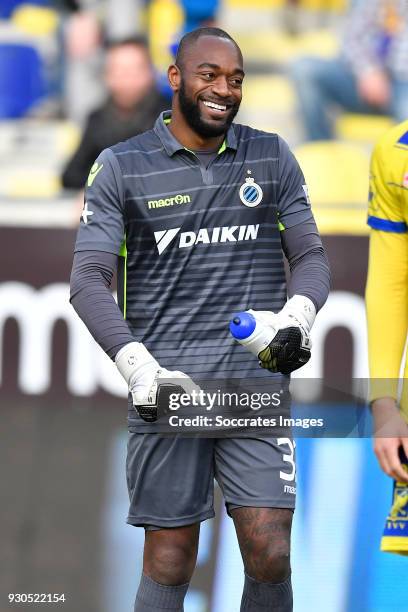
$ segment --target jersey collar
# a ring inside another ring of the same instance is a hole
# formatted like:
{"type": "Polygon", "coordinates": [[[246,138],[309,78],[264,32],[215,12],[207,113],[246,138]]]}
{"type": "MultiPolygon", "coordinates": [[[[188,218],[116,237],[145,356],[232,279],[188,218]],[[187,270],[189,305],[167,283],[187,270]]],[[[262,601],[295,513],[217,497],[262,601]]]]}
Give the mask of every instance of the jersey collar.
{"type": "MultiPolygon", "coordinates": [[[[178,151],[184,151],[185,147],[176,139],[167,127],[167,125],[171,119],[171,111],[163,111],[155,122],[154,131],[161,141],[167,154],[171,156],[178,151]]],[[[219,150],[218,153],[222,153],[225,149],[229,148],[235,150],[237,149],[237,141],[233,125],[231,125],[228,130],[226,137],[219,150]]]]}

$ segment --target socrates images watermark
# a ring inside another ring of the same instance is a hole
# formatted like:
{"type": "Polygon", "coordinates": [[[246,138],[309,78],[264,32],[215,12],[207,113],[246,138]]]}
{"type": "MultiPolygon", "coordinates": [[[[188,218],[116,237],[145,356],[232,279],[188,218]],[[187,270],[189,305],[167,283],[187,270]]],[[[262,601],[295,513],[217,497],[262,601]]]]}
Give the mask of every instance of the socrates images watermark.
{"type": "Polygon", "coordinates": [[[197,415],[193,417],[181,417],[178,415],[171,415],[168,420],[170,427],[215,429],[219,428],[224,429],[232,429],[253,428],[257,429],[264,428],[297,428],[306,429],[319,427],[320,428],[324,427],[324,420],[321,418],[293,418],[280,415],[276,417],[263,417],[259,416],[249,417],[227,417],[223,415],[218,415],[213,418],[206,415],[197,415]]]}

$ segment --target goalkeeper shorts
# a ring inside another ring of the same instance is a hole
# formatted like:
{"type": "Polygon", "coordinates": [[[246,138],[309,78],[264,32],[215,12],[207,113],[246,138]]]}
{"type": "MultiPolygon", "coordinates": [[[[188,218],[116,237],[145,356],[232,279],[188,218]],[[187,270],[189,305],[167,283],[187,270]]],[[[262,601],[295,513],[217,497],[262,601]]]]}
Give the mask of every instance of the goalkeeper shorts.
{"type": "Polygon", "coordinates": [[[132,525],[154,528],[178,527],[200,522],[214,516],[214,477],[220,486],[228,512],[237,507],[270,507],[294,509],[296,493],[295,456],[293,441],[289,438],[235,438],[161,437],[156,434],[129,433],[126,469],[130,506],[127,522],[132,525]]]}

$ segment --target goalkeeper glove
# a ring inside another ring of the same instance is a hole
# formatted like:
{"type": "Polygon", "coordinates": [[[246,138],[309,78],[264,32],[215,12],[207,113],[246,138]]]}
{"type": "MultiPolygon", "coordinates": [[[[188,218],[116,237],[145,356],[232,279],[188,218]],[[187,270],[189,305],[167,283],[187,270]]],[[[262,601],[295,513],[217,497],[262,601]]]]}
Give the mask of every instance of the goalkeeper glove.
{"type": "Polygon", "coordinates": [[[272,329],[274,334],[269,344],[258,353],[260,366],[273,372],[280,372],[287,375],[306,364],[310,360],[312,343],[310,336],[310,331],[316,316],[316,310],[312,301],[305,296],[294,295],[277,314],[269,311],[248,311],[254,316],[256,321],[272,329]]]}
{"type": "Polygon", "coordinates": [[[157,420],[158,412],[158,407],[169,392],[180,394],[184,392],[189,394],[193,391],[201,391],[186,374],[179,371],[170,371],[161,367],[157,361],[142,343],[132,342],[124,346],[117,354],[115,360],[116,366],[128,385],[129,390],[132,396],[133,404],[140,417],[147,422],[153,422],[157,420]],[[173,382],[174,379],[180,379],[179,386],[173,382]]]}

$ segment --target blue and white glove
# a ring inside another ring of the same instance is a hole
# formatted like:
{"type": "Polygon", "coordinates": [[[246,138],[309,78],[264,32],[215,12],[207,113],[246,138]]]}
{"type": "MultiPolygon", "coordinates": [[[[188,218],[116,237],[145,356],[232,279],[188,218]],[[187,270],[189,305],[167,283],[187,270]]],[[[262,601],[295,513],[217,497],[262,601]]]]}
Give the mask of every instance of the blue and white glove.
{"type": "Polygon", "coordinates": [[[127,383],[133,400],[133,404],[140,417],[147,422],[153,422],[157,420],[160,397],[164,392],[191,394],[193,390],[199,393],[200,389],[187,375],[180,371],[171,371],[161,367],[157,361],[142,343],[132,342],[120,349],[116,356],[115,361],[117,368],[127,383]]]}
{"type": "Polygon", "coordinates": [[[304,296],[296,295],[289,299],[280,312],[275,313],[268,311],[248,311],[255,317],[256,321],[270,329],[274,334],[269,344],[258,355],[260,366],[273,372],[280,372],[287,375],[306,364],[310,360],[312,343],[310,336],[310,331],[316,316],[316,310],[312,301],[304,296]]]}

